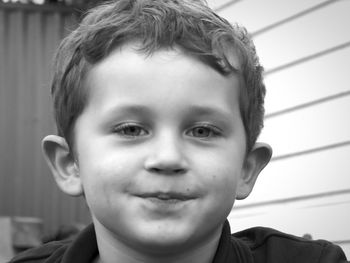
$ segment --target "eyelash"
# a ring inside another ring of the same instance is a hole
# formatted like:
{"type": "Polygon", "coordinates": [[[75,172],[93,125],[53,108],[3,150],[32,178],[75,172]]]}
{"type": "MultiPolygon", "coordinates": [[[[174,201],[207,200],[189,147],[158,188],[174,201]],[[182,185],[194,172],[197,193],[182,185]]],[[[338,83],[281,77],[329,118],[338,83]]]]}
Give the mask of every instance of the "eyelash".
{"type": "MultiPolygon", "coordinates": [[[[217,127],[213,125],[209,124],[199,124],[197,125],[192,127],[185,132],[186,135],[196,138],[203,139],[213,138],[222,136],[222,130],[217,127]],[[207,131],[207,135],[203,136],[198,135],[198,136],[194,135],[193,132],[197,129],[203,129],[206,133],[207,131]]],[[[125,137],[130,137],[132,138],[145,136],[149,135],[150,132],[140,125],[135,123],[123,123],[118,125],[113,128],[113,132],[125,137]],[[127,132],[127,129],[136,129],[136,131],[131,131],[127,132]],[[136,132],[136,134],[131,134],[129,133],[134,133],[132,132],[136,132]]]]}
{"type": "Polygon", "coordinates": [[[192,132],[192,134],[195,129],[204,129],[209,132],[209,135],[207,136],[202,136],[204,137],[191,135],[190,136],[198,138],[206,139],[209,138],[218,137],[222,135],[222,130],[217,127],[213,125],[207,124],[199,124],[189,129],[186,133],[187,135],[192,132]]]}
{"type": "Polygon", "coordinates": [[[113,128],[113,132],[121,135],[127,137],[136,137],[145,136],[149,134],[149,133],[146,129],[139,125],[135,123],[123,123],[118,125],[113,128]],[[139,134],[126,134],[127,129],[139,129],[139,134]],[[140,133],[144,133],[142,134],[140,136],[140,133]]]}

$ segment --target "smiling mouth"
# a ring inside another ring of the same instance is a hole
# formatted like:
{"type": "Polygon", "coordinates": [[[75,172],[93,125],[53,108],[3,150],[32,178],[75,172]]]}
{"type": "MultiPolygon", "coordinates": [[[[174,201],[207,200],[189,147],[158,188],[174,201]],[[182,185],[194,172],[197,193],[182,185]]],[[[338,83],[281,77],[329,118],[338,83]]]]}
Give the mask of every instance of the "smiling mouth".
{"type": "Polygon", "coordinates": [[[170,203],[174,203],[182,201],[188,201],[194,199],[195,199],[195,197],[187,194],[172,192],[166,193],[160,192],[156,192],[158,193],[148,193],[137,195],[138,197],[151,200],[152,201],[161,201],[170,203]]]}

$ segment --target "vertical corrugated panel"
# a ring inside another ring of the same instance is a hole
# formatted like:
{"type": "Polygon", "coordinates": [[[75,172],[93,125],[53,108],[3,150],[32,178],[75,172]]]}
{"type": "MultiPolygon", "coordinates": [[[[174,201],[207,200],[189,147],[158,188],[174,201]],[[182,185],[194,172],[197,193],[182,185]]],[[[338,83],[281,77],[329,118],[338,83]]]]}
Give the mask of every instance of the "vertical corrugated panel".
{"type": "MultiPolygon", "coordinates": [[[[60,31],[60,17],[57,13],[50,15],[45,15],[43,24],[47,26],[44,29],[43,40],[46,44],[44,51],[45,50],[46,59],[49,61],[50,58],[54,52],[55,47],[59,41],[61,36],[59,35],[60,31]]],[[[45,210],[45,217],[49,225],[57,225],[61,210],[60,203],[61,201],[59,197],[59,193],[57,187],[53,188],[47,188],[45,196],[49,197],[51,202],[47,202],[56,205],[52,206],[45,204],[46,209],[45,210]]],[[[51,180],[46,181],[48,185],[52,183],[51,180]]],[[[46,179],[50,179],[48,173],[46,179]]]]}
{"type": "MultiPolygon", "coordinates": [[[[33,25],[33,29],[39,39],[33,40],[36,47],[36,67],[33,73],[38,79],[38,83],[35,87],[39,103],[37,105],[37,113],[39,122],[37,128],[36,146],[38,146],[38,154],[41,154],[40,145],[41,140],[45,135],[54,131],[54,127],[51,120],[52,116],[49,95],[50,94],[48,84],[50,77],[50,72],[49,72],[52,54],[57,43],[61,37],[59,30],[55,29],[60,26],[52,23],[48,23],[46,16],[50,17],[56,15],[53,13],[35,13],[30,15],[33,25]],[[48,41],[47,38],[48,32],[50,32],[50,36],[54,36],[53,41],[48,41]]],[[[57,204],[53,202],[52,194],[57,192],[57,190],[52,179],[49,171],[46,166],[46,164],[42,162],[42,158],[38,158],[38,171],[35,178],[38,182],[34,187],[35,195],[33,199],[37,201],[32,203],[34,206],[33,211],[38,211],[43,219],[46,226],[50,226],[50,230],[54,225],[51,218],[56,218],[59,210],[52,214],[52,207],[57,208],[57,204]]]]}
{"type": "Polygon", "coordinates": [[[17,127],[18,101],[17,90],[18,82],[14,72],[18,72],[17,65],[20,63],[15,63],[15,59],[17,58],[17,54],[16,45],[18,45],[18,38],[16,34],[18,30],[19,24],[14,20],[14,16],[18,16],[18,12],[11,13],[11,17],[5,13],[4,16],[5,27],[6,29],[4,37],[2,38],[5,48],[3,64],[4,74],[4,86],[1,87],[3,91],[1,102],[4,104],[5,110],[1,112],[4,125],[1,129],[3,129],[5,138],[3,139],[4,145],[1,149],[2,153],[1,155],[4,159],[4,169],[2,169],[2,175],[5,176],[3,188],[2,190],[5,198],[5,212],[10,213],[16,213],[16,195],[15,186],[19,180],[18,177],[17,144],[18,146],[16,135],[17,127]],[[12,30],[9,31],[8,24],[12,24],[12,30]]]}
{"type": "MultiPolygon", "coordinates": [[[[5,30],[6,30],[5,15],[4,11],[0,9],[0,147],[2,148],[5,147],[6,140],[5,136],[6,132],[6,127],[7,125],[5,117],[3,116],[5,111],[7,110],[5,103],[5,89],[2,87],[6,86],[5,75],[6,74],[5,69],[6,66],[4,62],[1,61],[5,61],[6,57],[5,56],[5,41],[4,41],[6,33],[5,30]]],[[[7,200],[5,193],[2,189],[7,187],[6,182],[7,182],[5,174],[6,168],[7,154],[5,154],[5,151],[0,149],[0,165],[1,169],[0,172],[0,199],[4,201],[0,201],[0,211],[7,211],[8,203],[3,200],[7,200]]]]}
{"type": "Polygon", "coordinates": [[[0,215],[19,216],[31,216],[43,218],[46,232],[53,231],[63,224],[89,221],[87,210],[81,199],[68,198],[58,190],[42,156],[40,142],[45,135],[55,133],[50,96],[49,83],[51,75],[50,69],[53,55],[67,29],[73,29],[75,22],[73,14],[54,11],[44,11],[32,9],[0,9],[0,144],[1,171],[0,176],[0,215]]]}
{"type": "Polygon", "coordinates": [[[49,109],[48,99],[49,93],[44,81],[46,78],[46,70],[47,66],[43,54],[41,40],[41,36],[43,35],[42,20],[42,15],[36,12],[32,12],[27,15],[28,32],[30,32],[30,37],[28,37],[28,46],[32,48],[31,52],[28,52],[28,61],[32,64],[27,66],[29,77],[28,81],[33,89],[33,93],[36,94],[33,106],[33,120],[34,124],[33,131],[34,136],[33,141],[33,151],[39,156],[33,162],[33,167],[32,178],[35,183],[31,185],[33,192],[33,200],[39,200],[33,203],[32,203],[30,211],[34,214],[40,214],[40,210],[44,205],[42,195],[41,184],[36,182],[42,182],[42,177],[46,175],[40,171],[40,167],[42,162],[42,158],[40,158],[40,139],[42,135],[42,128],[45,121],[48,122],[48,131],[50,122],[45,117],[44,109],[49,109]]]}

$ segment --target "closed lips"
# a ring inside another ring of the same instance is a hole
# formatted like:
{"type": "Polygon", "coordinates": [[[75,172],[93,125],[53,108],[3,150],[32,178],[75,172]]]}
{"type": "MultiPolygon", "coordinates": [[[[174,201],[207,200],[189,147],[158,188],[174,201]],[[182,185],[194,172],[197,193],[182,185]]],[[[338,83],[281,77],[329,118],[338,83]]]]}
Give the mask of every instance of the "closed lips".
{"type": "Polygon", "coordinates": [[[162,200],[179,200],[184,201],[188,200],[195,199],[195,197],[187,194],[174,192],[166,192],[168,193],[161,192],[157,192],[155,193],[145,193],[137,195],[138,197],[145,198],[156,198],[162,200]]]}

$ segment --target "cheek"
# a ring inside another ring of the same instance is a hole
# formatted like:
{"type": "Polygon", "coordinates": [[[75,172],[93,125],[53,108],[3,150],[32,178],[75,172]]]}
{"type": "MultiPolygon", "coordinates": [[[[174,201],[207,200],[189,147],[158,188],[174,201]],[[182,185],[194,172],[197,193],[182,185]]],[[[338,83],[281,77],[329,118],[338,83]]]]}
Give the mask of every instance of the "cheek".
{"type": "Polygon", "coordinates": [[[211,186],[212,190],[218,197],[218,198],[222,198],[224,199],[233,196],[235,196],[236,189],[239,176],[239,172],[237,171],[232,171],[231,169],[227,170],[225,169],[221,169],[216,171],[216,173],[212,175],[209,182],[209,186],[211,186]]]}
{"type": "Polygon", "coordinates": [[[208,209],[209,217],[215,218],[219,218],[219,221],[227,217],[232,209],[234,203],[236,198],[237,180],[238,174],[232,171],[232,169],[226,169],[222,168],[215,171],[215,173],[210,174],[209,180],[207,181],[208,201],[209,201],[207,205],[209,208],[208,209]]]}
{"type": "Polygon", "coordinates": [[[80,171],[82,179],[83,186],[86,199],[89,206],[99,206],[103,207],[113,205],[110,200],[117,200],[116,196],[125,191],[129,187],[132,171],[126,168],[130,167],[122,164],[124,163],[114,161],[106,158],[106,160],[99,162],[86,162],[84,166],[83,164],[80,171]]]}
{"type": "Polygon", "coordinates": [[[221,199],[235,197],[237,185],[241,175],[242,169],[243,159],[239,154],[238,156],[232,153],[225,155],[218,155],[206,160],[199,160],[203,164],[202,166],[200,174],[205,175],[205,179],[208,189],[212,189],[211,190],[216,197],[221,199]]]}

